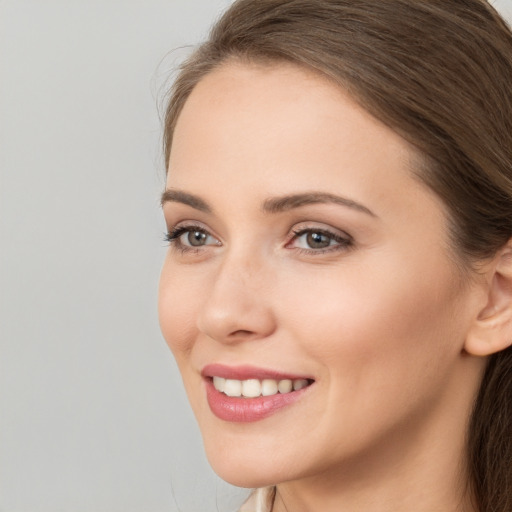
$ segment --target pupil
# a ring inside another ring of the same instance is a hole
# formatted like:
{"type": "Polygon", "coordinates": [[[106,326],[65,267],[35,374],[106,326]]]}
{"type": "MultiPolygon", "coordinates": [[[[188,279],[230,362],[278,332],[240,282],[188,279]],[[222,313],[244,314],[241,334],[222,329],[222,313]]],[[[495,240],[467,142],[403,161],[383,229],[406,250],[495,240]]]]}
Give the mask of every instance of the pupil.
{"type": "Polygon", "coordinates": [[[307,236],[307,241],[308,245],[312,248],[324,248],[329,246],[330,242],[329,238],[325,235],[321,233],[316,233],[312,232],[314,233],[309,233],[307,236]]]}
{"type": "Polygon", "coordinates": [[[202,232],[198,231],[193,231],[195,232],[189,232],[188,236],[188,240],[191,246],[199,246],[204,245],[206,238],[206,234],[202,232]]]}

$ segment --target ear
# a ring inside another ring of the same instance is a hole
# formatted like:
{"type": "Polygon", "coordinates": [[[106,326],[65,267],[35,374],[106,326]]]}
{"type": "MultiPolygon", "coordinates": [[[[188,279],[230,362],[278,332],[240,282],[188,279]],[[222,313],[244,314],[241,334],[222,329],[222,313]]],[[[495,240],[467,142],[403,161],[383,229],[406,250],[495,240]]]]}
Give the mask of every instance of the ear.
{"type": "Polygon", "coordinates": [[[487,303],[475,319],[467,336],[464,347],[467,353],[477,356],[487,356],[500,351],[512,345],[512,238],[505,247],[498,252],[488,266],[486,264],[487,303]]]}

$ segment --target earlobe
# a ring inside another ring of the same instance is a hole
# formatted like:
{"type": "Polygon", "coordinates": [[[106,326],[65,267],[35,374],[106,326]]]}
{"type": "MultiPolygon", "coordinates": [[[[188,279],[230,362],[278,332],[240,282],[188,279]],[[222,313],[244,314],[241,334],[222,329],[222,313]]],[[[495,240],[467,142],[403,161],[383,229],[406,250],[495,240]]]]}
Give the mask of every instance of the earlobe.
{"type": "Polygon", "coordinates": [[[487,303],[475,319],[465,340],[465,349],[469,354],[477,356],[487,356],[500,351],[512,345],[512,239],[504,248],[499,251],[489,266],[488,275],[487,303]]]}

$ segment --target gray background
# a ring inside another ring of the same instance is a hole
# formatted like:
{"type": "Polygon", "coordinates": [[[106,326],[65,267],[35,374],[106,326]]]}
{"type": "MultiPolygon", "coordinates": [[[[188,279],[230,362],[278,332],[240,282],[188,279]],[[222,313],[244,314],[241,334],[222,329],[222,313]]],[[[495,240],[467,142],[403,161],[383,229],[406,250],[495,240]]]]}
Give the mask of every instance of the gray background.
{"type": "MultiPolygon", "coordinates": [[[[203,456],[199,433],[187,404],[173,359],[159,332],[156,311],[157,280],[165,249],[158,197],[165,180],[160,148],[161,127],[156,106],[160,91],[173,65],[186,53],[178,49],[162,61],[169,50],[200,41],[212,21],[230,0],[0,0],[0,512],[161,512],[209,512],[234,510],[244,494],[221,482],[210,470],[203,456]]],[[[499,0],[494,4],[512,20],[512,0],[499,0]]]]}

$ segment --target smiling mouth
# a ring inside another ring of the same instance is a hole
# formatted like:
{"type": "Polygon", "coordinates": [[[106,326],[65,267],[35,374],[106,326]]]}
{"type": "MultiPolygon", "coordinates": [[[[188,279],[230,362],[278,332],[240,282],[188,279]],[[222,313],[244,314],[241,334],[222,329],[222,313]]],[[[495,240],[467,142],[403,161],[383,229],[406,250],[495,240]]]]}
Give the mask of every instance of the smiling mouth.
{"type": "Polygon", "coordinates": [[[296,403],[303,400],[313,386],[316,381],[305,375],[286,374],[273,370],[248,366],[227,366],[219,364],[211,364],[203,368],[202,373],[206,387],[206,398],[211,412],[221,420],[234,423],[243,423],[259,421],[273,415],[284,408],[292,407],[296,403]]]}
{"type": "Polygon", "coordinates": [[[294,391],[298,391],[307,387],[314,382],[310,379],[283,379],[279,380],[273,379],[250,379],[244,380],[228,379],[213,375],[212,380],[214,388],[228,397],[254,398],[272,396],[279,394],[288,394],[294,391]]]}

